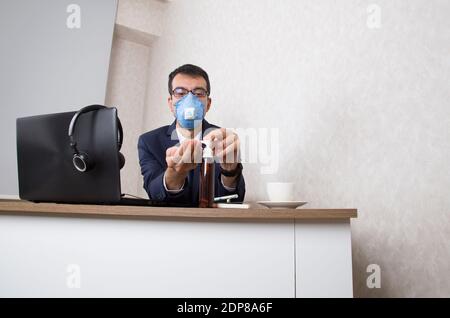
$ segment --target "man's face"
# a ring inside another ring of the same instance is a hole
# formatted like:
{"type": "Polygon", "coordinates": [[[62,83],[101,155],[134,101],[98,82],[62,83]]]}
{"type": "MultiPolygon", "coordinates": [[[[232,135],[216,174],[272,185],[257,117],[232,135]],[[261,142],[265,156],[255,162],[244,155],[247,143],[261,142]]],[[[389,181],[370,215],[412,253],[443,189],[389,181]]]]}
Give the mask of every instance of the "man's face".
{"type": "MultiPolygon", "coordinates": [[[[193,77],[189,75],[179,73],[173,78],[172,85],[172,89],[183,88],[189,91],[197,88],[201,88],[207,91],[207,86],[206,81],[203,77],[199,76],[197,77],[193,77]]],[[[178,97],[173,95],[168,97],[168,105],[170,110],[174,116],[176,116],[175,103],[183,97],[178,97]]],[[[205,106],[205,115],[207,111],[208,112],[211,105],[211,100],[208,96],[202,97],[197,96],[205,106]]]]}

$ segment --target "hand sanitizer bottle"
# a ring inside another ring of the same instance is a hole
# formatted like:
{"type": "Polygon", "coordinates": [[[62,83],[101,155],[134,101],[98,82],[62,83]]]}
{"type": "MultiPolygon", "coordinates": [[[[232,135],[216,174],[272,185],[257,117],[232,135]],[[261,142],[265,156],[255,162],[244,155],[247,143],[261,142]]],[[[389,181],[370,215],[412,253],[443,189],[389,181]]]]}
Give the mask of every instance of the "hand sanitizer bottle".
{"type": "Polygon", "coordinates": [[[201,142],[205,146],[203,151],[200,176],[199,189],[199,208],[211,208],[215,206],[214,202],[215,184],[215,171],[214,158],[210,140],[205,140],[201,142]]]}

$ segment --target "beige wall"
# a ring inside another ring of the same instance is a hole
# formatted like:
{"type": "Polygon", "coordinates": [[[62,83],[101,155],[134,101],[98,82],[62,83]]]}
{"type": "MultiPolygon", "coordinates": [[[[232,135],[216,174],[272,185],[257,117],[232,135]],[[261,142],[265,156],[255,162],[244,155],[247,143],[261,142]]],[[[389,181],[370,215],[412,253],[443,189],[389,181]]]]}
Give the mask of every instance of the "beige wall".
{"type": "Polygon", "coordinates": [[[121,171],[121,181],[122,193],[132,194],[136,195],[142,187],[142,182],[140,182],[140,171],[136,147],[138,138],[142,132],[142,116],[145,106],[144,102],[147,88],[148,64],[150,56],[150,47],[130,41],[126,39],[115,36],[113,42],[106,100],[106,105],[117,107],[119,116],[124,130],[124,140],[121,152],[126,156],[126,163],[124,167],[121,171]]]}
{"type": "MultiPolygon", "coordinates": [[[[173,119],[166,106],[168,73],[181,64],[194,63],[206,69],[211,76],[213,105],[206,119],[224,127],[277,128],[280,133],[280,170],[272,175],[261,174],[260,163],[247,164],[244,171],[248,188],[246,200],[253,201],[266,199],[264,182],[276,180],[290,180],[296,182],[298,199],[309,201],[309,207],[357,207],[360,217],[352,222],[355,295],[369,297],[450,296],[450,170],[447,163],[450,153],[449,129],[450,125],[449,89],[450,67],[448,56],[450,48],[450,2],[417,0],[375,1],[307,1],[229,0],[225,1],[191,0],[165,3],[157,1],[160,32],[148,52],[135,45],[116,42],[115,47],[121,47],[124,60],[133,65],[138,57],[140,66],[148,64],[145,94],[142,87],[145,76],[140,68],[134,77],[118,58],[111,69],[119,68],[116,80],[128,83],[114,100],[121,102],[119,111],[133,126],[128,153],[133,158],[138,134],[170,123],[173,119]],[[378,264],[381,268],[381,289],[369,289],[366,285],[368,264],[378,264]],[[374,2],[381,11],[380,28],[369,28],[367,22],[373,13],[368,6],[374,2]]],[[[130,191],[136,183],[142,196],[141,181],[135,170],[138,166],[134,163],[123,180],[130,191]]]]}

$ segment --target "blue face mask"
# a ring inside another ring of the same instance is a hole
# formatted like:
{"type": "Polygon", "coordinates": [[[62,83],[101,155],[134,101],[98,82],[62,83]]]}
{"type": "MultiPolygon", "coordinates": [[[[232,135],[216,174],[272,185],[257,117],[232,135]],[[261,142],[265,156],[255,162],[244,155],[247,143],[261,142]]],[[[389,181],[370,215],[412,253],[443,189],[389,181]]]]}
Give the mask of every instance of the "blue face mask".
{"type": "Polygon", "coordinates": [[[182,127],[188,129],[193,129],[200,125],[204,117],[204,113],[205,107],[198,97],[190,93],[175,103],[176,115],[177,120],[182,127]]]}

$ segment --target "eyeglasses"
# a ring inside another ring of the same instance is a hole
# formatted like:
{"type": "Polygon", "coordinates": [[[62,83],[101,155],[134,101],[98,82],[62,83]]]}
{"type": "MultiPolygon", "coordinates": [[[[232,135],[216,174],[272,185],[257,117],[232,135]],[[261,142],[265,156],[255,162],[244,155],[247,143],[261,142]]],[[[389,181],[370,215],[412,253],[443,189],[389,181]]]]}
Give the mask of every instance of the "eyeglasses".
{"type": "Polygon", "coordinates": [[[186,88],[181,87],[177,87],[172,91],[172,95],[178,98],[184,97],[186,95],[190,92],[200,98],[202,98],[208,96],[208,92],[206,89],[199,87],[200,88],[195,88],[191,90],[187,90],[186,88]]]}

